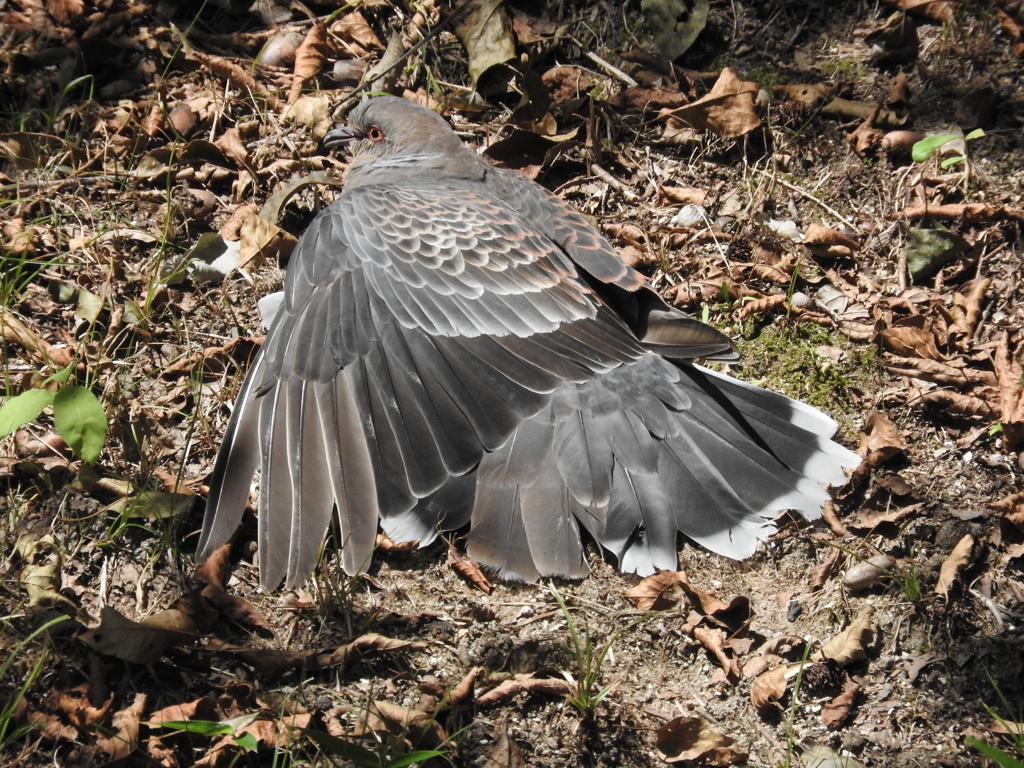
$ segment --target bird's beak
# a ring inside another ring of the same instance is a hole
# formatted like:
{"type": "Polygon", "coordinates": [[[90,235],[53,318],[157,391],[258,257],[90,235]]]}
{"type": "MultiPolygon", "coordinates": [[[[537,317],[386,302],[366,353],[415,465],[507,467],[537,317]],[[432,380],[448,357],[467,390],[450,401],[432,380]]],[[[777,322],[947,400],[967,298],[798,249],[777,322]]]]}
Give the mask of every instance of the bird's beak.
{"type": "Polygon", "coordinates": [[[334,149],[345,145],[357,138],[348,126],[339,126],[327,132],[324,137],[323,142],[324,146],[330,149],[334,149]]]}

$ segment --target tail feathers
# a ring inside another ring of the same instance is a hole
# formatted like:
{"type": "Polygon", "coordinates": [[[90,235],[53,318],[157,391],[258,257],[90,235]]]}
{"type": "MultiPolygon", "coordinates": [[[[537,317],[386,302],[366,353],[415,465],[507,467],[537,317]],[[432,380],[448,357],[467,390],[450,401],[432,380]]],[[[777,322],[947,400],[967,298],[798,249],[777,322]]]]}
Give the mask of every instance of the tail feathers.
{"type": "Polygon", "coordinates": [[[678,563],[676,520],[671,513],[672,502],[658,474],[630,471],[617,461],[613,477],[614,493],[606,512],[607,524],[602,534],[594,537],[615,557],[623,571],[646,575],[658,570],[675,570],[678,563]]]}
{"type": "Polygon", "coordinates": [[[470,524],[477,481],[476,471],[460,476],[451,477],[436,493],[419,501],[416,507],[403,514],[381,518],[381,526],[390,539],[397,542],[418,541],[421,547],[427,546],[436,540],[440,531],[456,530],[470,524]]]}
{"type": "Polygon", "coordinates": [[[477,473],[476,491],[468,543],[468,554],[475,560],[499,573],[504,578],[533,581],[545,576],[581,578],[587,573],[582,540],[572,507],[579,507],[551,458],[554,427],[540,415],[526,421],[499,451],[485,456],[477,473]]]}
{"type": "Polygon", "coordinates": [[[582,384],[568,384],[555,392],[550,405],[526,421],[500,450],[485,456],[480,467],[469,542],[469,555],[507,577],[526,579],[549,576],[579,577],[587,572],[580,540],[580,525],[617,559],[622,570],[644,574],[677,566],[676,538],[679,532],[713,552],[738,559],[748,558],[773,530],[771,521],[780,510],[797,509],[809,518],[817,518],[828,495],[823,486],[844,480],[843,469],[857,465],[858,456],[829,440],[835,426],[830,418],[796,402],[688,364],[676,366],[652,355],[607,376],[582,384]],[[664,400],[656,395],[670,384],[673,391],[664,400]],[[643,391],[628,380],[632,376],[645,383],[643,391]]]}

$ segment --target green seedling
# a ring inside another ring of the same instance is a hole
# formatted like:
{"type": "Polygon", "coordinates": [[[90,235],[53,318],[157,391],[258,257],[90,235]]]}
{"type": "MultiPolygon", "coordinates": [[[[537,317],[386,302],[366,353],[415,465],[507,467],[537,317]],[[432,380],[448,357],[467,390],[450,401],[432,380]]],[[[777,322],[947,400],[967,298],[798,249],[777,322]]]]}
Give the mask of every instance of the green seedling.
{"type": "MultiPolygon", "coordinates": [[[[930,159],[936,151],[949,142],[962,138],[966,142],[985,136],[985,132],[980,129],[976,129],[962,137],[955,134],[939,134],[926,137],[913,145],[911,155],[914,162],[923,163],[930,159]]],[[[964,154],[947,158],[939,163],[941,168],[946,168],[958,163],[965,162],[967,158],[964,154]]]]}
{"type": "Polygon", "coordinates": [[[0,438],[8,436],[26,424],[35,420],[48,406],[52,406],[54,423],[58,432],[75,454],[83,461],[91,464],[97,460],[105,442],[107,430],[107,420],[105,410],[97,397],[87,387],[67,383],[74,368],[70,365],[46,379],[43,387],[31,389],[9,399],[0,409],[0,438]],[[53,391],[44,387],[50,383],[60,384],[59,388],[53,391]]]}

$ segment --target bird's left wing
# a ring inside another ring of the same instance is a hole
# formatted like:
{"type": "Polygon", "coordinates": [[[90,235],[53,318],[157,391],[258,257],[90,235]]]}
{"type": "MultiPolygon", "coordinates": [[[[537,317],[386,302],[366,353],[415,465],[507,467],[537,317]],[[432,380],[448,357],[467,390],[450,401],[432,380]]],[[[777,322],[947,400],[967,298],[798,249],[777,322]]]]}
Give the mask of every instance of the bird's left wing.
{"type": "Polygon", "coordinates": [[[352,574],[367,566],[379,517],[404,517],[429,507],[419,502],[477,465],[484,452],[499,448],[523,420],[540,410],[563,381],[583,382],[643,355],[643,348],[626,324],[596,296],[565,251],[512,208],[465,183],[405,184],[357,187],[346,192],[315,219],[296,247],[288,272],[284,300],[257,361],[244,384],[215,467],[199,554],[203,558],[232,534],[245,504],[254,470],[260,468],[259,532],[261,579],[265,585],[298,584],[312,571],[333,506],[338,508],[345,569],[352,574]]]}

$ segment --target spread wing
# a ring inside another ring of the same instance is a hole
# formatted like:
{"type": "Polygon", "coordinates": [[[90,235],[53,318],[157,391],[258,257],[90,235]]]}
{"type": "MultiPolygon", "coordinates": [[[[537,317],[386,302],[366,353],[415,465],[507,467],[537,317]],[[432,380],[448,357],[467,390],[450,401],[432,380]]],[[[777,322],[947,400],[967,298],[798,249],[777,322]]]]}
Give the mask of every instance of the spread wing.
{"type": "Polygon", "coordinates": [[[295,249],[286,282],[284,302],[241,392],[214,470],[199,557],[204,557],[230,537],[244,508],[254,470],[260,469],[259,530],[261,581],[269,586],[300,583],[310,574],[333,507],[338,507],[345,570],[353,574],[368,564],[378,520],[407,518],[451,478],[468,474],[487,452],[498,450],[523,421],[537,413],[564,382],[583,382],[643,355],[645,350],[621,318],[600,300],[564,250],[510,208],[463,184],[407,184],[361,187],[348,191],[316,218],[295,249]]]}
{"type": "Polygon", "coordinates": [[[829,440],[836,426],[813,408],[674,359],[736,357],[730,341],[719,333],[663,304],[583,218],[533,184],[492,173],[484,183],[394,184],[351,188],[315,219],[296,247],[288,273],[284,302],[240,394],[213,472],[199,559],[230,538],[246,505],[253,473],[260,471],[258,514],[261,581],[267,587],[299,585],[312,572],[332,511],[337,511],[344,569],[351,574],[367,568],[379,522],[394,538],[430,540],[440,528],[454,529],[470,523],[469,554],[508,577],[584,576],[581,526],[618,557],[621,568],[643,573],[674,566],[678,530],[719,553],[745,558],[768,532],[767,518],[780,508],[797,508],[814,517],[825,497],[820,484],[839,481],[857,457],[829,440]]]}

